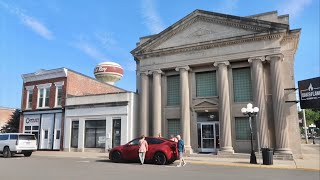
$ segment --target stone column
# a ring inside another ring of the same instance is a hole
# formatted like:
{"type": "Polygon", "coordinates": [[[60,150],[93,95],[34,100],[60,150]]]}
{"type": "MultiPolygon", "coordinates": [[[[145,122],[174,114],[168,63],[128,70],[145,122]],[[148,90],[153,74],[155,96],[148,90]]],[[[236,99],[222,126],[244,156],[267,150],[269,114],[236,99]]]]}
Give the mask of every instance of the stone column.
{"type": "Polygon", "coordinates": [[[140,119],[140,134],[138,134],[139,136],[142,135],[148,136],[149,135],[149,131],[148,114],[149,108],[148,110],[149,104],[149,99],[148,94],[149,96],[148,85],[149,87],[148,72],[146,71],[144,72],[140,72],[140,90],[139,94],[140,98],[140,105],[139,109],[140,119]]]}
{"type": "Polygon", "coordinates": [[[191,137],[190,130],[190,106],[189,87],[189,83],[188,70],[190,70],[189,66],[185,66],[183,67],[177,67],[176,70],[180,72],[180,82],[181,102],[181,133],[183,140],[184,138],[186,152],[189,153],[193,152],[192,151],[190,141],[190,135],[191,137]]]}
{"type": "Polygon", "coordinates": [[[152,70],[153,78],[153,98],[152,96],[153,102],[153,136],[158,136],[159,134],[163,134],[161,132],[161,111],[162,113],[161,104],[161,77],[162,71],[160,70],[154,70],[153,72],[152,70]]]}
{"type": "Polygon", "coordinates": [[[267,60],[270,61],[270,67],[272,86],[272,97],[273,105],[274,117],[276,144],[276,149],[275,149],[278,153],[285,154],[292,154],[292,153],[289,147],[288,136],[288,126],[286,120],[286,118],[284,112],[284,101],[285,103],[284,94],[283,79],[281,71],[282,67],[283,56],[281,55],[271,55],[266,57],[267,60]]]}
{"type": "Polygon", "coordinates": [[[224,61],[222,62],[216,62],[215,61],[214,66],[218,67],[218,78],[219,100],[219,110],[220,132],[220,152],[218,153],[234,153],[233,147],[232,146],[231,125],[231,118],[230,103],[229,88],[228,71],[227,66],[230,65],[229,61],[224,61]]]}
{"type": "Polygon", "coordinates": [[[249,60],[247,61],[252,64],[251,67],[253,82],[254,91],[253,89],[254,99],[254,106],[258,107],[259,108],[259,112],[256,118],[259,131],[260,139],[260,145],[262,148],[265,147],[270,147],[270,145],[269,141],[270,137],[268,125],[268,124],[267,103],[265,97],[265,91],[266,89],[264,79],[264,71],[262,62],[265,61],[265,57],[255,57],[247,59],[249,60]]]}

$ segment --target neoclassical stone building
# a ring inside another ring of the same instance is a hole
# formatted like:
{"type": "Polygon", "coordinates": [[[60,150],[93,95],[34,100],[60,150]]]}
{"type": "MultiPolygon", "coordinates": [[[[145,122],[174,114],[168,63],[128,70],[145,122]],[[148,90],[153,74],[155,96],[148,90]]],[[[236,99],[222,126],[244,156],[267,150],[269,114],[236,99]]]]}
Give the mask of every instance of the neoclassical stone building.
{"type": "Polygon", "coordinates": [[[140,38],[140,41],[132,52],[137,64],[137,83],[139,98],[139,115],[140,123],[139,133],[156,136],[160,133],[165,137],[181,134],[189,152],[204,152],[233,153],[250,151],[250,135],[248,118],[239,111],[249,103],[259,107],[260,111],[253,121],[255,147],[270,147],[280,154],[286,154],[301,155],[299,130],[296,104],[292,102],[295,98],[294,63],[294,57],[297,47],[301,29],[289,30],[289,15],[278,16],[276,11],[245,17],[234,16],[200,10],[196,10],[158,34],[140,38]]]}

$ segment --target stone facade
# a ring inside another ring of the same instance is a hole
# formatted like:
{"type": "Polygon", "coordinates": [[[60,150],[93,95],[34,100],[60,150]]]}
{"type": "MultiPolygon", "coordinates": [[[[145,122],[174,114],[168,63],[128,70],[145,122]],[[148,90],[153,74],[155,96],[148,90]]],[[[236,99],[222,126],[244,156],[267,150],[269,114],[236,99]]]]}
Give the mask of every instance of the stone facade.
{"type": "Polygon", "coordinates": [[[221,153],[250,152],[250,140],[237,140],[236,135],[236,118],[246,117],[239,110],[248,103],[252,103],[261,109],[256,118],[256,139],[254,143],[257,149],[259,139],[260,147],[274,147],[277,153],[301,156],[297,111],[296,104],[285,102],[295,100],[295,92],[287,89],[295,88],[294,73],[294,55],[297,49],[301,29],[289,30],[289,15],[277,16],[277,11],[245,17],[241,17],[198,10],[196,10],[158,34],[141,38],[136,48],[131,51],[137,63],[137,83],[139,98],[140,133],[148,135],[156,135],[161,128],[161,134],[167,136],[169,119],[180,119],[180,131],[189,152],[199,152],[199,119],[200,114],[206,112],[218,114],[219,119],[214,142],[218,143],[216,150],[221,153]],[[233,75],[238,68],[250,68],[252,100],[237,102],[235,100],[233,75]],[[196,75],[200,72],[215,72],[217,82],[217,95],[202,97],[197,96],[197,84],[196,75]],[[167,78],[173,75],[180,75],[180,104],[173,106],[167,104],[167,78]]]}

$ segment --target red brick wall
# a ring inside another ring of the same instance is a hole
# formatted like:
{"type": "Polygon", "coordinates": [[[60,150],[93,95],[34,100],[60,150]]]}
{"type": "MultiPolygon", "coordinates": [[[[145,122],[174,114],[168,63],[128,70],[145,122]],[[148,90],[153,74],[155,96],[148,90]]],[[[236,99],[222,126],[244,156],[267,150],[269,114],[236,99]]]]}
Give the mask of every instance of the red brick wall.
{"type": "Polygon", "coordinates": [[[56,87],[54,83],[63,81],[64,83],[62,90],[62,107],[64,106],[65,102],[66,92],[66,88],[67,78],[65,77],[60,77],[62,78],[58,78],[43,80],[30,82],[24,83],[23,95],[22,100],[22,110],[26,110],[27,100],[27,91],[25,87],[34,85],[35,86],[33,90],[32,109],[33,110],[37,109],[38,91],[38,89],[36,85],[50,83],[52,83],[50,89],[49,104],[49,108],[54,108],[55,106],[55,101],[56,87]]]}
{"type": "Polygon", "coordinates": [[[103,94],[107,93],[124,92],[124,90],[118,88],[98,81],[82,75],[75,73],[71,71],[68,71],[68,76],[67,95],[78,96],[93,94],[103,94]]]}

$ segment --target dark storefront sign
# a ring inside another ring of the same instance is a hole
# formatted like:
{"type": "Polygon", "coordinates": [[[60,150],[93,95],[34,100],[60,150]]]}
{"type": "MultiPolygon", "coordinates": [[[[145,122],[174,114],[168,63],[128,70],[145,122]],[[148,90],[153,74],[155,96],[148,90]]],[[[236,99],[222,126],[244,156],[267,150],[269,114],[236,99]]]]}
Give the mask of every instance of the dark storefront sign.
{"type": "Polygon", "coordinates": [[[299,91],[300,103],[301,109],[320,109],[320,77],[316,77],[318,78],[314,78],[301,81],[298,81],[299,91]]]}

